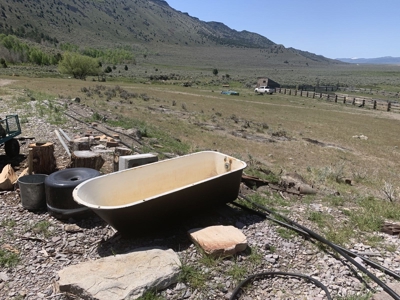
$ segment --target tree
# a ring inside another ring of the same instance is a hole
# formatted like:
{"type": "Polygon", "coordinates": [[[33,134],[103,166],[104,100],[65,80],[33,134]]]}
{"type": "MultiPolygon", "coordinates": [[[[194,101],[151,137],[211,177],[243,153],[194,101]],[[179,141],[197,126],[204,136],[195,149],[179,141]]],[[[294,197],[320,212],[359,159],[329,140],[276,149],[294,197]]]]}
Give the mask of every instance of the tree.
{"type": "Polygon", "coordinates": [[[81,79],[86,79],[86,76],[91,75],[98,75],[99,71],[100,71],[99,64],[97,59],[75,53],[65,52],[61,61],[60,62],[58,67],[60,72],[66,74],[70,74],[74,76],[74,78],[81,79]]]}
{"type": "Polygon", "coordinates": [[[3,68],[7,68],[7,66],[6,62],[4,58],[0,58],[0,64],[3,68]]]}
{"type": "Polygon", "coordinates": [[[213,71],[213,73],[216,77],[218,74],[218,69],[214,68],[213,71]]]}

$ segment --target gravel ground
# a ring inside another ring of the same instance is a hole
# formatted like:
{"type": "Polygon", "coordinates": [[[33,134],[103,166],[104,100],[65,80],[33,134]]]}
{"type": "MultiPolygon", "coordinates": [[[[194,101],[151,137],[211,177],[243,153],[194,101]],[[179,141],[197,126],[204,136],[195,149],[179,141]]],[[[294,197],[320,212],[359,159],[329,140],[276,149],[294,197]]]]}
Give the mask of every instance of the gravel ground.
{"type": "MultiPolygon", "coordinates": [[[[298,235],[294,235],[284,238],[280,227],[255,215],[231,206],[189,219],[182,220],[181,224],[143,237],[123,238],[104,222],[95,216],[82,220],[73,220],[61,221],[52,217],[46,212],[29,212],[22,207],[18,190],[0,192],[0,253],[20,258],[15,266],[0,266],[0,299],[78,299],[77,297],[60,292],[57,285],[58,276],[57,272],[67,266],[117,253],[125,253],[135,248],[157,246],[171,248],[177,252],[185,266],[193,268],[192,280],[178,283],[159,293],[160,299],[228,299],[238,283],[246,277],[252,274],[275,271],[298,273],[310,276],[322,282],[336,299],[359,299],[363,296],[383,290],[355,269],[347,262],[338,258],[328,250],[323,250],[316,244],[298,235]],[[211,260],[205,257],[190,241],[187,234],[188,229],[218,224],[233,225],[241,229],[248,239],[249,248],[233,258],[211,260]],[[357,294],[356,298],[349,297],[357,294]]],[[[302,279],[286,276],[260,278],[253,281],[245,290],[239,299],[326,299],[324,291],[315,285],[302,279]]],[[[21,141],[21,154],[26,155],[29,143],[36,141],[50,141],[55,143],[58,168],[64,168],[68,163],[68,158],[53,132],[57,127],[38,117],[30,117],[22,124],[23,136],[36,138],[33,140],[21,141]]],[[[383,241],[384,247],[377,249],[361,244],[352,244],[350,250],[361,253],[393,271],[400,272],[400,251],[398,238],[381,233],[376,233],[383,241]]],[[[306,226],[311,226],[302,214],[306,209],[306,205],[297,196],[291,198],[292,203],[290,217],[306,226]]],[[[82,124],[69,119],[67,124],[61,125],[63,129],[85,133],[87,129],[82,124]]],[[[387,284],[396,281],[381,271],[366,267],[387,284]]],[[[311,204],[312,209],[319,211],[330,211],[340,222],[340,213],[319,204],[311,204]]],[[[13,161],[18,174],[27,166],[26,157],[21,155],[18,161],[13,161]]],[[[4,113],[22,113],[22,111],[12,111],[4,98],[0,103],[0,110],[4,113]]],[[[106,162],[110,167],[112,162],[109,156],[106,162]]],[[[0,148],[0,155],[4,155],[4,150],[0,148]]]]}

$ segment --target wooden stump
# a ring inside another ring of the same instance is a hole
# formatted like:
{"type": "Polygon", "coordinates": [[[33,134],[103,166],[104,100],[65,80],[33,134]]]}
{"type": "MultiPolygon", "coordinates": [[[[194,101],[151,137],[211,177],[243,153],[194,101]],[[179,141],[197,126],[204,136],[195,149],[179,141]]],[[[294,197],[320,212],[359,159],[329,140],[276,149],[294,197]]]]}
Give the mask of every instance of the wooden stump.
{"type": "Polygon", "coordinates": [[[114,157],[113,168],[114,172],[118,171],[119,169],[119,157],[121,156],[130,155],[132,154],[132,150],[128,148],[120,147],[116,147],[114,151],[114,157]]]}
{"type": "Polygon", "coordinates": [[[54,155],[54,144],[49,142],[45,143],[34,143],[29,145],[31,149],[30,153],[32,161],[32,167],[31,172],[35,174],[46,174],[48,175],[56,171],[56,159],[54,155]]]}
{"type": "Polygon", "coordinates": [[[95,140],[88,137],[84,137],[82,138],[78,138],[70,141],[70,147],[72,151],[77,151],[90,150],[90,147],[94,145],[96,145],[98,144],[93,141],[95,140]]]}
{"type": "Polygon", "coordinates": [[[100,154],[90,151],[74,151],[72,154],[71,158],[71,162],[69,166],[71,168],[83,167],[90,168],[100,171],[100,170],[103,165],[105,161],[100,154]]]}

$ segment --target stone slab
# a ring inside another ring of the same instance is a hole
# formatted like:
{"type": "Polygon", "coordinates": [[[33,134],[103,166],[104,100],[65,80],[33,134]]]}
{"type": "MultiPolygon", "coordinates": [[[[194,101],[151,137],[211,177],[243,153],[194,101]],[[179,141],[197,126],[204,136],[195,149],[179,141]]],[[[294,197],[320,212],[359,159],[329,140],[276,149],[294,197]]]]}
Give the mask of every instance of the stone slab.
{"type": "Polygon", "coordinates": [[[68,292],[84,299],[109,300],[136,299],[143,295],[144,292],[150,289],[161,290],[176,282],[180,271],[181,264],[178,255],[171,249],[166,250],[160,249],[139,249],[136,251],[126,254],[111,256],[70,266],[58,272],[60,278],[59,285],[61,292],[68,292]]]}
{"type": "Polygon", "coordinates": [[[244,251],[247,247],[247,239],[245,235],[238,229],[233,226],[212,226],[201,229],[193,229],[188,232],[192,241],[202,248],[205,252],[207,254],[214,256],[228,256],[233,255],[236,253],[244,251]]]}

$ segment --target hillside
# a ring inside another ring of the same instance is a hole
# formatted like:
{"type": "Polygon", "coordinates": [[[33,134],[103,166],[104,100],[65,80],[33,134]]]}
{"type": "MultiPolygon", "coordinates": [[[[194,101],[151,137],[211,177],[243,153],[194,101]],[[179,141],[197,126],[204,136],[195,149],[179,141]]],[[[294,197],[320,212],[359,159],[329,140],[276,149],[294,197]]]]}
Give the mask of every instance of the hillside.
{"type": "MultiPolygon", "coordinates": [[[[103,48],[129,45],[137,53],[153,53],[158,55],[179,57],[176,49],[184,47],[194,49],[209,47],[214,53],[221,49],[224,57],[230,58],[229,49],[259,49],[263,52],[279,56],[279,64],[288,61],[298,61],[302,64],[309,63],[338,63],[324,57],[275,44],[273,41],[256,33],[245,31],[238,32],[219,22],[204,22],[187,14],[176,10],[169,6],[167,2],[162,0],[136,0],[106,1],[72,0],[61,1],[53,0],[37,0],[33,1],[11,0],[4,0],[0,6],[0,33],[12,34],[34,41],[43,45],[59,47],[60,43],[69,43],[83,47],[94,47],[103,48]]],[[[213,60],[208,55],[206,59],[213,60]]]]}

